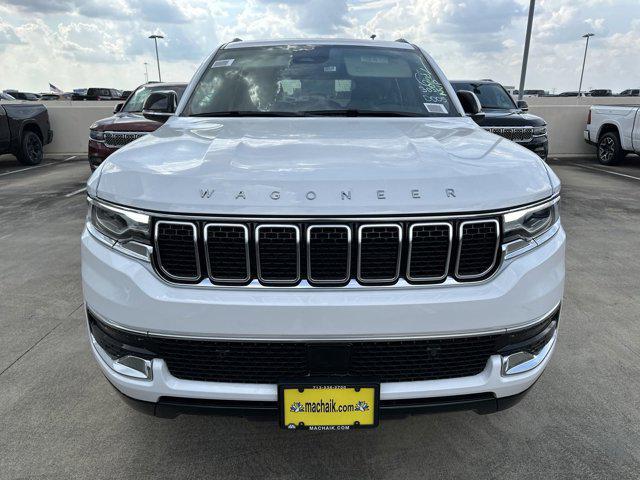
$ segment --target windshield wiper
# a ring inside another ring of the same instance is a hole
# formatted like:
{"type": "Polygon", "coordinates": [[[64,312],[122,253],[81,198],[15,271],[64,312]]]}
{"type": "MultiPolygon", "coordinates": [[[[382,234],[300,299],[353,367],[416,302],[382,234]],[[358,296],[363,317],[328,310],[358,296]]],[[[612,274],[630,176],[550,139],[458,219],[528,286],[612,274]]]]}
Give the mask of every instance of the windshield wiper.
{"type": "Polygon", "coordinates": [[[290,117],[301,116],[302,114],[298,112],[269,111],[255,111],[247,110],[245,111],[235,110],[233,111],[222,111],[198,113],[191,114],[192,117],[290,117]]]}
{"type": "Polygon", "coordinates": [[[304,114],[315,116],[342,116],[355,117],[359,116],[380,117],[424,117],[428,115],[413,112],[393,111],[365,110],[361,109],[334,109],[332,110],[314,110],[301,112],[304,114]]]}

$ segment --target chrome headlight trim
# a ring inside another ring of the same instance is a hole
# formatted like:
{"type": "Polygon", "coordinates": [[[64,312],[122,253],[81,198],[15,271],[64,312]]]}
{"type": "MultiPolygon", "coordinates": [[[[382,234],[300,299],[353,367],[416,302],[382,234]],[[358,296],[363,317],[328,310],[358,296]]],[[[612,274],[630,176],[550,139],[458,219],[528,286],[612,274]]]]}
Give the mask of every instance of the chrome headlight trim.
{"type": "Polygon", "coordinates": [[[508,212],[502,215],[504,238],[503,244],[505,249],[506,259],[522,254],[544,243],[556,234],[560,229],[560,215],[559,208],[560,196],[558,195],[548,201],[543,203],[508,212]]]}

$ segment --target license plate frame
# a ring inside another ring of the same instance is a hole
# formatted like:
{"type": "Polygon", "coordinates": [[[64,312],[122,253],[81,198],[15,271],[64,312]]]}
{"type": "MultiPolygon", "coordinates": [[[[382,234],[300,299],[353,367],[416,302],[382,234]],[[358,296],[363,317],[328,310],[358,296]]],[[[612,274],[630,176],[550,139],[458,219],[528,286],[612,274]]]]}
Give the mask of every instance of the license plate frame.
{"type": "Polygon", "coordinates": [[[379,423],[380,397],[380,383],[368,381],[342,381],[338,379],[306,379],[301,381],[289,381],[278,384],[278,397],[279,423],[281,428],[289,430],[320,430],[341,431],[359,429],[376,428],[379,423]],[[311,412],[289,412],[292,406],[287,404],[294,400],[298,401],[306,396],[308,401],[318,406],[318,395],[322,395],[321,400],[331,408],[331,403],[333,399],[333,408],[353,405],[354,411],[344,412],[338,412],[334,411],[324,412],[315,411],[311,412]],[[331,416],[343,418],[347,416],[352,418],[353,422],[327,424],[327,416],[331,416]],[[302,423],[291,421],[293,416],[299,419],[302,415],[308,419],[308,415],[317,415],[319,424],[309,420],[302,423]],[[368,411],[354,409],[359,408],[365,408],[357,402],[363,402],[369,406],[368,411]],[[361,417],[367,422],[361,423],[355,419],[361,417]],[[343,404],[346,400],[349,404],[343,404]]]}

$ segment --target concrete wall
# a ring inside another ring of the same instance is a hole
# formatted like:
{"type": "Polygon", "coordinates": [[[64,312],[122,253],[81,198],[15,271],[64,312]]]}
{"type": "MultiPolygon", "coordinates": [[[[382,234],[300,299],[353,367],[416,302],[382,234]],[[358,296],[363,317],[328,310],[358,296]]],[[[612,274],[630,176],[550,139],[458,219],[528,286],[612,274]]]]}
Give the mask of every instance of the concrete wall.
{"type": "MultiPolygon", "coordinates": [[[[550,141],[550,155],[574,155],[595,154],[595,148],[585,143],[583,139],[583,134],[590,104],[640,104],[640,97],[610,97],[594,98],[532,97],[526,99],[530,106],[530,113],[543,117],[547,121],[550,141]]],[[[44,102],[48,109],[55,140],[44,149],[46,154],[76,154],[87,155],[88,128],[94,121],[111,115],[114,107],[119,102],[68,102],[55,101],[44,102]]]]}

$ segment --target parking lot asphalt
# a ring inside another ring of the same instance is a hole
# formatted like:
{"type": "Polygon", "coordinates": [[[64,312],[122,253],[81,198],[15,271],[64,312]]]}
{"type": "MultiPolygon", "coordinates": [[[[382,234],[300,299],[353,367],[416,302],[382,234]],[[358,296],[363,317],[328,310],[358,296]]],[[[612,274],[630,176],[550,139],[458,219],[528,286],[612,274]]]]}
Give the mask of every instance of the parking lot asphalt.
{"type": "Polygon", "coordinates": [[[25,170],[9,157],[0,158],[0,416],[0,479],[45,478],[61,479],[268,478],[381,478],[619,479],[640,477],[640,157],[630,157],[619,167],[602,167],[589,158],[548,160],[562,180],[562,220],[567,233],[567,281],[558,348],[544,376],[522,402],[510,410],[483,417],[472,412],[434,414],[383,422],[378,429],[342,433],[281,431],[271,422],[252,422],[238,418],[182,416],[174,420],[155,419],[129,409],[102,376],[89,351],[85,330],[80,279],[79,239],[87,209],[83,185],[90,173],[85,157],[48,159],[43,167],[25,170]]]}

